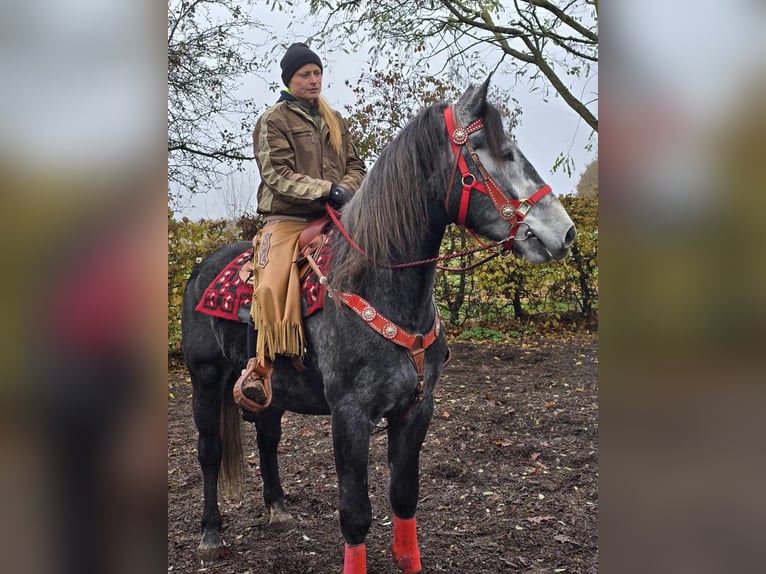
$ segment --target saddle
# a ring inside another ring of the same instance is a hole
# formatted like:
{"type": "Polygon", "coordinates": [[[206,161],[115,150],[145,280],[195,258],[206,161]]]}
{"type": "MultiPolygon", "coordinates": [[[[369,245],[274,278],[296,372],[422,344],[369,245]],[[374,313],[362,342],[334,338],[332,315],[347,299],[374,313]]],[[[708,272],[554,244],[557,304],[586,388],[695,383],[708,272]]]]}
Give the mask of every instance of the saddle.
{"type": "MultiPolygon", "coordinates": [[[[314,311],[323,307],[326,284],[325,276],[332,254],[328,246],[328,239],[334,230],[325,231],[330,222],[329,216],[324,216],[306,227],[301,234],[299,240],[299,256],[297,262],[302,285],[301,294],[304,307],[303,318],[307,317],[314,311]]],[[[357,295],[334,291],[335,295],[355,312],[373,329],[390,341],[405,348],[417,372],[417,384],[413,401],[413,406],[424,399],[424,355],[426,350],[437,338],[440,332],[441,324],[435,301],[435,317],[433,326],[427,334],[409,334],[377,312],[368,302],[357,295]]],[[[249,400],[242,392],[242,386],[249,374],[243,374],[235,384],[234,392],[235,402],[246,411],[257,413],[267,409],[271,402],[271,364],[256,368],[255,374],[263,381],[265,404],[260,404],[249,400]]],[[[253,266],[251,259],[243,263],[239,271],[239,278],[246,284],[253,286],[253,266]]],[[[292,362],[298,371],[302,371],[306,368],[298,357],[292,362]]],[[[448,347],[444,363],[448,363],[451,357],[451,353],[448,347]]]]}
{"type": "MultiPolygon", "coordinates": [[[[301,254],[297,262],[299,266],[299,276],[304,280],[310,268],[308,262],[307,255],[317,256],[319,252],[326,242],[327,238],[325,230],[330,223],[329,215],[325,215],[312,222],[301,232],[298,243],[301,254]]],[[[242,282],[252,288],[254,287],[254,264],[251,256],[239,269],[238,274],[242,282]]]]}
{"type": "Polygon", "coordinates": [[[297,262],[299,267],[299,276],[303,281],[310,272],[310,268],[307,255],[315,259],[318,257],[320,252],[327,242],[328,234],[324,232],[331,222],[329,215],[325,215],[311,223],[302,231],[299,237],[299,249],[301,254],[297,262]]]}

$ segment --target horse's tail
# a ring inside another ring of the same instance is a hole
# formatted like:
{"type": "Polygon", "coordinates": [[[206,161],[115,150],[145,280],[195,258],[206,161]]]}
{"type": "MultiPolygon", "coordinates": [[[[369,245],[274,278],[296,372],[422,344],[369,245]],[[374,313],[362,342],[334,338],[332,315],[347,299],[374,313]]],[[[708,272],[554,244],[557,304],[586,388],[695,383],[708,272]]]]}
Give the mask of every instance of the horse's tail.
{"type": "Polygon", "coordinates": [[[222,453],[220,479],[220,486],[223,493],[229,497],[239,497],[243,491],[244,479],[244,467],[242,437],[242,422],[240,409],[235,403],[231,391],[225,392],[221,405],[220,432],[222,443],[222,453]]]}

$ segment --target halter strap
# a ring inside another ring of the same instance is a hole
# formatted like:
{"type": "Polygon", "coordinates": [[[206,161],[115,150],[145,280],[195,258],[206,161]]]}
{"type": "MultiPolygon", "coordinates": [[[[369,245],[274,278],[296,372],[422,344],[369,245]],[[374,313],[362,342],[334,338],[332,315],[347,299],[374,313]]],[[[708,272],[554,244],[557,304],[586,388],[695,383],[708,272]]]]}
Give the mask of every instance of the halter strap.
{"type": "Polygon", "coordinates": [[[457,169],[460,169],[463,184],[456,223],[461,226],[465,226],[471,191],[476,190],[488,196],[501,217],[512,225],[503,247],[503,251],[510,249],[517,233],[519,225],[532,206],[552,190],[549,185],[544,185],[528,198],[521,200],[517,200],[504,194],[497,183],[486,170],[469,141],[469,135],[483,128],[483,119],[477,119],[465,128],[461,127],[452,106],[447,106],[444,111],[445,122],[455,160],[445,199],[445,207],[449,210],[449,199],[457,169]],[[481,176],[481,181],[472,174],[460,149],[464,145],[481,176]]]}
{"type": "Polygon", "coordinates": [[[472,175],[463,156],[460,152],[460,147],[468,144],[468,139],[471,134],[483,128],[483,119],[478,119],[465,128],[461,127],[454,116],[453,107],[449,106],[445,109],[444,115],[451,146],[455,159],[445,202],[448,206],[449,198],[458,166],[462,177],[463,188],[460,201],[460,205],[456,222],[459,225],[464,226],[467,213],[471,188],[487,195],[487,188],[472,175]]]}

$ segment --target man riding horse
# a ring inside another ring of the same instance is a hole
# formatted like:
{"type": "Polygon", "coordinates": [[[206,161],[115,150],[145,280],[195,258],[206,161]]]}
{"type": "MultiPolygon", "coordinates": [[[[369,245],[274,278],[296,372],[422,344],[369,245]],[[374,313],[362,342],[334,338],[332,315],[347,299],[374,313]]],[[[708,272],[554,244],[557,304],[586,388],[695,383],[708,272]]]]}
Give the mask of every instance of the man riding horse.
{"type": "MultiPolygon", "coordinates": [[[[257,192],[258,210],[266,222],[253,239],[254,293],[251,310],[251,327],[248,331],[248,363],[235,387],[235,398],[240,393],[257,404],[268,404],[270,388],[264,383],[270,375],[271,363],[277,354],[300,358],[304,352],[300,296],[300,279],[297,265],[299,236],[306,226],[324,215],[326,202],[337,208],[346,203],[362,183],[366,170],[352,143],[347,121],[321,97],[323,66],[319,56],[302,43],[293,43],[280,61],[282,79],[287,89],[281,92],[279,100],[258,119],[253,134],[255,157],[262,178],[257,192]]],[[[238,404],[246,410],[252,409],[252,403],[238,399],[238,404]]]]}

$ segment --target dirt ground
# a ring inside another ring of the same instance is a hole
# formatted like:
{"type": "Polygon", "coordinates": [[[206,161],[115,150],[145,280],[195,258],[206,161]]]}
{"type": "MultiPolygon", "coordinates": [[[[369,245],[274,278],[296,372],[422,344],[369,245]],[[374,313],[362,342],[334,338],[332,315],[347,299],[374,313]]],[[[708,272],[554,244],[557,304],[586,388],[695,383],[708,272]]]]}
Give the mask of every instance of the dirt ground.
{"type": "MultiPolygon", "coordinates": [[[[597,335],[580,335],[565,338],[526,338],[511,344],[452,343],[453,358],[437,387],[435,414],[422,451],[418,532],[424,573],[444,572],[493,574],[503,572],[589,574],[598,572],[598,440],[597,335]]],[[[281,472],[288,510],[298,522],[296,528],[283,534],[270,531],[262,498],[254,430],[246,433],[246,485],[243,499],[221,499],[223,535],[228,547],[221,561],[202,565],[194,555],[199,541],[203,483],[196,457],[196,435],[191,412],[191,386],[183,369],[171,368],[169,381],[168,442],[168,572],[324,574],[342,572],[343,544],[337,517],[337,489],[332,453],[329,418],[285,414],[280,452],[281,472]]],[[[398,573],[391,560],[391,517],[387,494],[386,438],[384,433],[374,436],[370,446],[369,489],[374,518],[367,540],[368,572],[374,574],[398,573]]]]}

